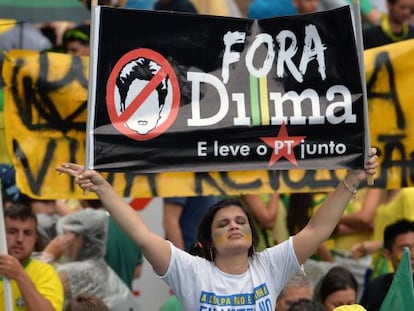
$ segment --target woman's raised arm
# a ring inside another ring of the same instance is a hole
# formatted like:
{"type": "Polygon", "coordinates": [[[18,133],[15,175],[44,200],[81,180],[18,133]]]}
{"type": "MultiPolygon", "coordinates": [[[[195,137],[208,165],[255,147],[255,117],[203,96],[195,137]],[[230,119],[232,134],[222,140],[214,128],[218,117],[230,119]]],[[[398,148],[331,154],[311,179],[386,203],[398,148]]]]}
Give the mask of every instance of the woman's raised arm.
{"type": "Polygon", "coordinates": [[[72,163],[64,163],[55,169],[60,173],[64,173],[75,178],[76,183],[85,191],[95,192],[103,204],[118,224],[142,250],[143,254],[152,266],[154,270],[157,274],[162,275],[167,271],[171,256],[171,252],[169,244],[165,239],[152,232],[145,223],[141,216],[126,203],[126,202],[115,190],[102,175],[94,170],[86,170],[83,166],[72,163]]]}
{"type": "Polygon", "coordinates": [[[371,148],[368,160],[365,169],[354,170],[350,170],[343,180],[339,184],[336,189],[332,192],[312,217],[306,226],[297,234],[293,237],[293,242],[296,255],[300,263],[304,263],[318,248],[321,244],[329,238],[339,221],[345,208],[357,189],[360,183],[370,175],[375,175],[378,164],[377,161],[376,148],[371,148]]]}

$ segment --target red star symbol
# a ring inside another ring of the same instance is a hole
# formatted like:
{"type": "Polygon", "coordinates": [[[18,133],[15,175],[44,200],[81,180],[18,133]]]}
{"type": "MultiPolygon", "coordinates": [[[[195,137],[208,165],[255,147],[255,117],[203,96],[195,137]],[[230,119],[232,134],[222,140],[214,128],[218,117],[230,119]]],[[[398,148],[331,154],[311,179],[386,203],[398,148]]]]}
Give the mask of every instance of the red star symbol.
{"type": "Polygon", "coordinates": [[[307,137],[305,136],[289,136],[286,127],[285,123],[282,123],[281,127],[277,136],[275,137],[260,137],[260,139],[273,149],[273,151],[269,163],[269,167],[271,166],[281,158],[284,157],[293,164],[297,167],[297,161],[295,157],[294,151],[294,147],[300,144],[301,141],[307,137]]]}

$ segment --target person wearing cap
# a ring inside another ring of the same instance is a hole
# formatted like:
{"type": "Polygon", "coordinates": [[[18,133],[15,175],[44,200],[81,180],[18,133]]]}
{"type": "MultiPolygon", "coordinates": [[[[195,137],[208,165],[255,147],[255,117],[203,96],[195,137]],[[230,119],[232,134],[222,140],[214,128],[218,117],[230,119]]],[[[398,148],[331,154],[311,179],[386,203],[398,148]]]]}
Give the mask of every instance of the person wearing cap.
{"type": "MultiPolygon", "coordinates": [[[[402,218],[388,225],[383,232],[383,254],[391,263],[394,271],[396,271],[405,248],[408,247],[411,252],[411,265],[413,270],[414,264],[414,220],[402,218]]],[[[359,303],[369,311],[376,311],[381,309],[381,306],[389,290],[395,275],[393,271],[379,276],[369,282],[365,288],[359,303]]]]}

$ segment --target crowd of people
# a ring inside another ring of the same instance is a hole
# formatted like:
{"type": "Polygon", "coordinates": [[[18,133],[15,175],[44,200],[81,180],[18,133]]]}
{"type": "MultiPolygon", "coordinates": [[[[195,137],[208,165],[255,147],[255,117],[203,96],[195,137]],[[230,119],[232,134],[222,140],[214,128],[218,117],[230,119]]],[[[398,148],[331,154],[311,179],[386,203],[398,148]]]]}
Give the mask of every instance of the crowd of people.
{"type": "MultiPolygon", "coordinates": [[[[97,194],[97,200],[63,199],[59,200],[33,199],[20,192],[14,178],[14,169],[7,158],[0,158],[6,163],[0,165],[5,230],[8,254],[0,254],[0,307],[6,303],[4,297],[5,279],[10,280],[15,310],[147,310],[138,304],[132,292],[132,281],[140,277],[145,257],[157,276],[169,286],[172,296],[160,306],[160,311],[200,310],[218,305],[248,307],[252,310],[294,311],[303,310],[340,311],[351,305],[356,310],[379,310],[391,284],[404,249],[408,247],[414,260],[414,188],[386,190],[373,187],[358,189],[368,176],[376,173],[378,156],[372,147],[365,169],[350,170],[332,193],[259,194],[242,194],[236,197],[176,197],[163,199],[163,236],[156,235],[145,223],[139,212],[134,211],[101,174],[74,163],[63,163],[55,170],[73,177],[81,189],[97,194]]],[[[221,6],[205,5],[211,1],[163,0],[98,0],[97,4],[139,9],[178,11],[218,15],[224,12],[230,16],[258,18],[296,14],[307,14],[350,4],[352,0],[280,0],[220,1],[221,6]]],[[[78,25],[67,23],[24,24],[25,40],[16,40],[16,28],[0,33],[0,48],[5,51],[18,48],[60,52],[80,56],[90,56],[90,24],[86,21],[78,25]]],[[[363,42],[366,49],[414,38],[414,0],[363,0],[360,5],[363,25],[363,42]]],[[[91,1],[83,0],[86,7],[91,10],[91,1]]]]}

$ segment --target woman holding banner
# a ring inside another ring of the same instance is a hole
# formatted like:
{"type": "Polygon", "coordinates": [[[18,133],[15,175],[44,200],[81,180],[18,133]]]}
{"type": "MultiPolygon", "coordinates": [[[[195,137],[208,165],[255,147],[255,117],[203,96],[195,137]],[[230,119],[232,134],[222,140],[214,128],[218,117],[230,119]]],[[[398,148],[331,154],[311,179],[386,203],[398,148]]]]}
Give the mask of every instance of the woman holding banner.
{"type": "Polygon", "coordinates": [[[274,310],[277,297],[286,282],[292,275],[300,270],[302,265],[331,234],[338,222],[346,205],[355,193],[360,183],[369,175],[374,175],[378,164],[375,147],[370,152],[365,169],[350,170],[345,177],[313,216],[307,225],[297,234],[284,242],[260,252],[254,253],[258,237],[250,216],[240,201],[232,199],[221,201],[212,206],[200,223],[197,237],[205,258],[191,255],[177,248],[171,243],[153,232],[148,228],[139,214],[130,207],[101,174],[93,170],[87,170],[82,166],[71,163],[64,163],[56,168],[58,172],[73,176],[82,190],[95,192],[118,224],[122,227],[141,249],[146,258],[152,266],[156,274],[166,282],[182,302],[184,310],[211,310],[218,307],[239,310],[274,310]]]}

